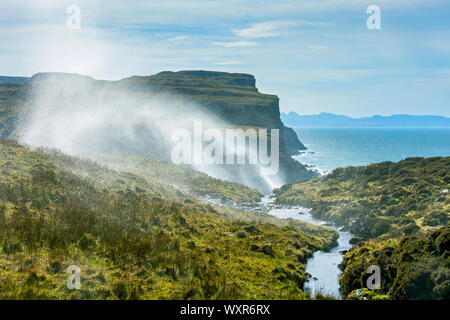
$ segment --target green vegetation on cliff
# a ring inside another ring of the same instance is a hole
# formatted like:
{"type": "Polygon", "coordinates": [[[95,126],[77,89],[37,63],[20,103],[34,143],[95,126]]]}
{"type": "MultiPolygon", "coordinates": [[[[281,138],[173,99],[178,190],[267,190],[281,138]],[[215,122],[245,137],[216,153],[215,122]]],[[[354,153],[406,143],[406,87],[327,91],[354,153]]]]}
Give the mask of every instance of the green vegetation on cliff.
{"type": "Polygon", "coordinates": [[[3,139],[10,137],[13,132],[19,124],[19,116],[25,107],[25,86],[17,84],[2,84],[0,81],[0,138],[3,139]]]}
{"type": "Polygon", "coordinates": [[[413,234],[420,230],[426,230],[446,225],[449,220],[450,210],[450,199],[447,192],[450,187],[450,156],[437,158],[409,158],[397,163],[387,162],[361,167],[338,168],[328,175],[309,181],[284,186],[276,190],[277,203],[301,205],[312,208],[312,215],[320,219],[331,220],[341,225],[348,226],[351,232],[362,238],[372,238],[382,236],[386,238],[404,235],[413,234]]]}
{"type": "Polygon", "coordinates": [[[13,299],[263,299],[302,299],[307,297],[301,290],[305,277],[305,260],[316,250],[329,248],[336,240],[336,232],[328,229],[276,219],[265,214],[255,215],[247,212],[229,209],[218,209],[197,200],[164,183],[129,173],[107,169],[89,161],[74,159],[52,152],[33,151],[10,141],[0,141],[0,298],[13,299]],[[81,289],[71,291],[66,286],[66,270],[71,264],[81,267],[81,289]]]}

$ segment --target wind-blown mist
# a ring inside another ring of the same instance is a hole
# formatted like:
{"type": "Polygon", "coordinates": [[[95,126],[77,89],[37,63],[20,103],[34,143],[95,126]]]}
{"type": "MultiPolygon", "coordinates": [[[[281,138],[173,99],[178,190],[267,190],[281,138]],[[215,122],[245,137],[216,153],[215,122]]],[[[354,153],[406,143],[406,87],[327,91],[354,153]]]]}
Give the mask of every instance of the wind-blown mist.
{"type": "MultiPolygon", "coordinates": [[[[30,112],[23,115],[23,127],[20,141],[33,146],[40,146],[58,149],[67,154],[95,158],[95,153],[121,154],[170,160],[171,151],[174,143],[171,139],[171,134],[175,129],[184,128],[192,131],[193,121],[201,121],[205,128],[228,128],[232,127],[213,114],[206,112],[203,107],[178,95],[162,92],[136,90],[116,83],[96,81],[92,78],[75,75],[36,75],[32,80],[32,99],[30,112]]],[[[278,176],[261,176],[259,165],[202,165],[191,166],[197,170],[208,174],[213,177],[240,183],[257,188],[264,192],[268,192],[284,183],[278,176]]]]}

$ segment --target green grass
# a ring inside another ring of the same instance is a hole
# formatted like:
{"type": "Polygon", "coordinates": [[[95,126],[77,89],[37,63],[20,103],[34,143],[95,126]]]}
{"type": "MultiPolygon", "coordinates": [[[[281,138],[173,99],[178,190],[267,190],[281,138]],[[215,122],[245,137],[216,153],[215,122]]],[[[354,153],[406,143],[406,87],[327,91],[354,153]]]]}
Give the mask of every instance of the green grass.
{"type": "Polygon", "coordinates": [[[0,298],[5,299],[304,299],[309,297],[301,291],[305,276],[305,261],[316,250],[325,250],[335,243],[337,235],[333,230],[273,218],[266,214],[256,215],[245,211],[215,208],[162,182],[130,173],[108,169],[92,162],[64,156],[55,152],[31,150],[10,141],[0,141],[0,298]],[[81,290],[67,290],[65,270],[70,264],[81,267],[81,290]]]}
{"type": "Polygon", "coordinates": [[[309,181],[284,186],[274,191],[277,196],[276,202],[284,204],[295,204],[312,208],[312,215],[320,219],[331,220],[350,228],[351,232],[362,238],[369,238],[382,237],[387,238],[413,234],[421,230],[431,230],[447,224],[450,214],[450,199],[444,191],[450,189],[450,157],[438,158],[410,158],[397,163],[387,162],[361,167],[336,168],[331,174],[309,181]]]}
{"type": "MultiPolygon", "coordinates": [[[[240,206],[245,203],[256,204],[261,201],[262,195],[258,190],[235,183],[213,178],[203,173],[191,169],[185,166],[175,165],[165,160],[159,160],[134,156],[99,154],[91,154],[86,156],[96,159],[96,161],[104,165],[121,171],[128,172],[150,179],[172,185],[185,192],[194,194],[201,197],[208,196],[213,198],[220,199],[225,202],[232,201],[240,206]]],[[[72,158],[59,154],[59,159],[54,159],[63,166],[68,161],[68,165],[73,168],[72,158]]]]}

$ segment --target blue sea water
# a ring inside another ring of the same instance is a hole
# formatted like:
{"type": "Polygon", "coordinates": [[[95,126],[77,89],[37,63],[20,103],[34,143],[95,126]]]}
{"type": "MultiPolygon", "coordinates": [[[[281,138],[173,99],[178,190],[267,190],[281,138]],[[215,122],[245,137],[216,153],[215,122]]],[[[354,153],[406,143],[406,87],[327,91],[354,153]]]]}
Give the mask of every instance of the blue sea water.
{"type": "Polygon", "coordinates": [[[322,172],[327,172],[338,167],[365,165],[386,161],[399,161],[408,157],[423,157],[450,156],[450,128],[432,128],[428,129],[420,128],[294,128],[299,138],[309,150],[294,158],[302,163],[314,166],[322,172]]]}

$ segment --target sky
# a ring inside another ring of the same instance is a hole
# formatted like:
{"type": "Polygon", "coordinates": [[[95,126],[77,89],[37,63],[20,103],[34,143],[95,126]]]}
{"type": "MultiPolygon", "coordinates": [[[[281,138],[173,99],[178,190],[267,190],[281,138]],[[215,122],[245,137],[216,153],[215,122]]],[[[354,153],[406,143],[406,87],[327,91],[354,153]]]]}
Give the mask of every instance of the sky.
{"type": "Polygon", "coordinates": [[[19,76],[30,76],[38,72],[71,72],[89,75],[97,79],[115,80],[134,75],[149,75],[168,70],[212,70],[254,74],[260,92],[279,95],[281,112],[295,111],[300,114],[335,113],[357,117],[362,116],[400,114],[428,114],[450,116],[450,1],[446,0],[241,0],[195,0],[191,1],[117,0],[0,0],[0,75],[19,76]],[[369,30],[366,21],[372,15],[366,11],[371,4],[380,7],[381,29],[369,30]],[[80,19],[74,20],[71,4],[80,9],[80,19]],[[72,28],[79,21],[79,28],[72,28]]]}

